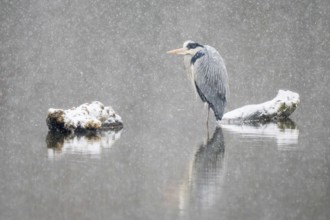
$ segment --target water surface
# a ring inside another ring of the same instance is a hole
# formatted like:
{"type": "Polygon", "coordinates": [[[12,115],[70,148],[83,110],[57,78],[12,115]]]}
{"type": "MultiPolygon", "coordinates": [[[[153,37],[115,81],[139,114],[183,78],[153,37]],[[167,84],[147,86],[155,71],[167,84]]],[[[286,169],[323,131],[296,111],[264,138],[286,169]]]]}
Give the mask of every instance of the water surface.
{"type": "Polygon", "coordinates": [[[290,1],[168,1],[161,3],[157,1],[48,1],[1,1],[0,6],[0,189],[0,219],[252,219],[330,219],[330,176],[329,81],[330,6],[327,0],[294,2],[290,1]],[[259,103],[273,98],[279,89],[288,89],[300,94],[301,104],[291,118],[291,122],[261,125],[234,125],[215,128],[214,117],[207,136],[205,122],[207,113],[200,100],[196,99],[184,72],[182,58],[166,55],[166,51],[179,47],[188,39],[211,45],[218,49],[226,61],[230,82],[229,110],[248,104],[259,103]],[[67,108],[95,100],[111,105],[123,119],[125,128],[121,131],[105,133],[94,136],[56,136],[49,134],[45,121],[48,107],[67,108]]]}

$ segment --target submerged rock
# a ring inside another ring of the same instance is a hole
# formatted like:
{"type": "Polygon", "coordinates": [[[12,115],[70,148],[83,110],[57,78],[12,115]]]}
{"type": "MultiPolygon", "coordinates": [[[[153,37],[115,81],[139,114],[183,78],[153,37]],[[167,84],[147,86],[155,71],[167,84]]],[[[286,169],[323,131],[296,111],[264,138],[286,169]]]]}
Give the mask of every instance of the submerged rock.
{"type": "Polygon", "coordinates": [[[269,101],[260,104],[248,105],[242,107],[231,111],[225,114],[224,115],[222,121],[225,123],[239,123],[244,122],[265,121],[263,122],[270,121],[276,121],[288,118],[295,110],[300,102],[299,94],[293,92],[288,90],[287,91],[279,90],[277,96],[273,99],[269,101]]]}
{"type": "Polygon", "coordinates": [[[117,114],[115,112],[111,106],[104,106],[101,102],[95,101],[90,104],[86,103],[76,107],[66,110],[49,108],[46,122],[48,126],[49,130],[53,131],[70,132],[77,131],[75,132],[93,131],[103,129],[114,129],[123,127],[123,123],[121,117],[117,114]]]}

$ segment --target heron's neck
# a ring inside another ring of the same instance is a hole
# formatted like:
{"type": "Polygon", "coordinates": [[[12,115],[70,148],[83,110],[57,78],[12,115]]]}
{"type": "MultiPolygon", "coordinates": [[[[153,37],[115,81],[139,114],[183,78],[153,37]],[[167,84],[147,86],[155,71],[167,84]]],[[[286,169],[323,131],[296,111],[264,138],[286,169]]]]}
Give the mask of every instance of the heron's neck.
{"type": "Polygon", "coordinates": [[[191,59],[191,64],[193,65],[196,61],[197,60],[205,55],[206,54],[202,51],[198,51],[191,59]]]}

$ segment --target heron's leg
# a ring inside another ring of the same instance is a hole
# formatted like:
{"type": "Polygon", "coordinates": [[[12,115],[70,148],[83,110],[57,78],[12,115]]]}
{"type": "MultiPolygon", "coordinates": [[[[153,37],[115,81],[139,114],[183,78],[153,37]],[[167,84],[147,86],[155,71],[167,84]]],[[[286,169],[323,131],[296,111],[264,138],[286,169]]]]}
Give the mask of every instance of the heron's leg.
{"type": "Polygon", "coordinates": [[[209,125],[208,127],[209,117],[210,107],[208,104],[208,112],[206,124],[207,130],[207,138],[209,141],[209,125]]]}
{"type": "Polygon", "coordinates": [[[209,118],[210,108],[208,105],[208,111],[206,125],[207,123],[207,128],[208,126],[209,118]]]}

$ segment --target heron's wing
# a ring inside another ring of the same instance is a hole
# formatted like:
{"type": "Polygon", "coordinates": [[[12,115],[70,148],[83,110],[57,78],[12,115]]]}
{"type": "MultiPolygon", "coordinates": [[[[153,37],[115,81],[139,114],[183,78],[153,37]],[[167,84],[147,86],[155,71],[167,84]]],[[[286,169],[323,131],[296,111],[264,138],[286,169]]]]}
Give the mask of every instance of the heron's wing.
{"type": "Polygon", "coordinates": [[[196,88],[203,101],[206,100],[215,113],[217,120],[221,120],[224,110],[226,102],[226,98],[228,91],[228,78],[226,68],[223,60],[219,53],[213,48],[209,46],[205,46],[205,56],[203,56],[197,60],[193,67],[193,73],[195,81],[196,88]]]}

